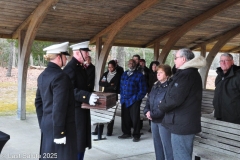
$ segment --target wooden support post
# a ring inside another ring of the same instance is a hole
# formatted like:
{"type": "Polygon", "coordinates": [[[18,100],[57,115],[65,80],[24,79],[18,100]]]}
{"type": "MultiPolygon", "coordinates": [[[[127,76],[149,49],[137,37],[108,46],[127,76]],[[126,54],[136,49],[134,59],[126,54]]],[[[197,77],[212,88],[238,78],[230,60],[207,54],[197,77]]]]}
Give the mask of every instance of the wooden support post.
{"type": "Polygon", "coordinates": [[[239,55],[239,59],[238,66],[240,66],[240,52],[239,55]]]}
{"type": "Polygon", "coordinates": [[[21,52],[23,48],[23,43],[25,38],[26,32],[22,30],[20,31],[19,32],[18,39],[19,43],[18,48],[19,52],[18,57],[18,95],[17,106],[18,104],[17,113],[17,119],[21,120],[25,120],[26,118],[26,77],[27,79],[26,68],[24,71],[24,61],[23,57],[24,57],[22,52],[21,52]]]}
{"type": "Polygon", "coordinates": [[[161,42],[155,42],[154,45],[154,59],[155,61],[158,60],[159,55],[160,43],[161,42]]]}
{"type": "Polygon", "coordinates": [[[29,21],[29,25],[24,26],[26,27],[21,27],[21,28],[18,32],[17,30],[19,41],[19,46],[18,69],[18,104],[17,115],[17,119],[22,120],[26,119],[26,86],[27,72],[29,59],[31,51],[32,43],[35,38],[37,31],[40,26],[40,25],[47,14],[49,9],[52,8],[50,7],[59,1],[57,0],[43,0],[34,11],[34,13],[30,15],[31,19],[29,21]],[[24,32],[25,29],[27,29],[25,33],[24,32]]]}
{"type": "MultiPolygon", "coordinates": [[[[99,66],[99,60],[100,54],[102,50],[102,37],[98,37],[97,39],[96,37],[96,47],[95,62],[95,66],[96,66],[95,70],[95,74],[96,76],[98,71],[99,72],[98,68],[96,67],[99,66]]],[[[94,90],[96,91],[100,91],[99,82],[98,84],[100,77],[95,76],[95,85],[94,90]]]]}
{"type": "Polygon", "coordinates": [[[201,56],[206,57],[206,45],[204,43],[201,47],[201,56]]]}

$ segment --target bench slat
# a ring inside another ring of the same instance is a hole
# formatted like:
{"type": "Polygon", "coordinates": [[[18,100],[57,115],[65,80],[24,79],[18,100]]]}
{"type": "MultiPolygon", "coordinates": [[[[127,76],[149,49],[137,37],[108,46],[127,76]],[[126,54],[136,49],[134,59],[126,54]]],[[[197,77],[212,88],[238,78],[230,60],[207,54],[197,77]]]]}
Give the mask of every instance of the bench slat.
{"type": "Polygon", "coordinates": [[[238,160],[238,158],[224,154],[224,153],[215,152],[211,150],[204,148],[200,147],[202,146],[194,145],[193,151],[194,155],[195,155],[204,159],[215,160],[238,160]]]}
{"type": "Polygon", "coordinates": [[[222,150],[222,149],[228,154],[232,155],[239,154],[240,152],[240,151],[239,147],[235,147],[230,145],[228,141],[226,144],[222,143],[222,141],[220,142],[221,139],[216,140],[218,141],[210,139],[210,137],[206,136],[204,136],[208,138],[206,139],[205,139],[201,137],[196,136],[195,139],[195,141],[199,142],[199,143],[211,146],[217,148],[214,150],[221,152],[222,150]]]}
{"type": "MultiPolygon", "coordinates": [[[[207,122],[208,123],[220,125],[228,128],[233,128],[239,130],[240,129],[240,125],[238,124],[231,123],[223,121],[216,120],[211,118],[203,117],[201,117],[201,121],[203,122],[207,122]]],[[[212,114],[210,115],[208,116],[210,116],[214,117],[213,116],[212,114]]],[[[240,134],[240,132],[237,133],[240,134]]]]}
{"type": "MultiPolygon", "coordinates": [[[[234,157],[240,158],[240,157],[237,153],[231,152],[228,151],[214,146],[206,144],[200,143],[196,144],[196,143],[193,144],[196,146],[198,146],[204,148],[208,150],[208,152],[222,153],[227,156],[228,155],[234,157]]],[[[217,158],[216,160],[218,160],[217,158]]]]}

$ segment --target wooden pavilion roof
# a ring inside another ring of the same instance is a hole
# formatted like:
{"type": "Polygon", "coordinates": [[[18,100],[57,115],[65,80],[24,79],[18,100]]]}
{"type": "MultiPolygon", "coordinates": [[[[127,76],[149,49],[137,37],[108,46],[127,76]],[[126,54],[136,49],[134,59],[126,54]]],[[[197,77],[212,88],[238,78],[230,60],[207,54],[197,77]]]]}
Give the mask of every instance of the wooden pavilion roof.
{"type": "MultiPolygon", "coordinates": [[[[117,34],[113,45],[124,46],[147,47],[152,47],[156,42],[160,44],[160,48],[168,44],[169,37],[172,37],[171,41],[176,41],[173,46],[169,45],[174,49],[185,47],[197,49],[202,45],[206,45],[206,51],[211,50],[217,40],[224,36],[233,32],[237,35],[230,40],[222,47],[221,51],[228,52],[226,51],[236,52],[240,52],[240,8],[239,0],[147,0],[93,0],[89,1],[83,0],[59,0],[55,5],[54,3],[40,26],[35,38],[35,40],[43,40],[60,42],[67,41],[74,43],[87,40],[91,40],[92,45],[96,43],[96,37],[102,37],[103,44],[109,35],[108,34],[111,30],[116,30],[117,34]]],[[[0,38],[9,38],[18,39],[18,31],[27,26],[32,19],[32,14],[43,0],[0,0],[0,38]]]]}

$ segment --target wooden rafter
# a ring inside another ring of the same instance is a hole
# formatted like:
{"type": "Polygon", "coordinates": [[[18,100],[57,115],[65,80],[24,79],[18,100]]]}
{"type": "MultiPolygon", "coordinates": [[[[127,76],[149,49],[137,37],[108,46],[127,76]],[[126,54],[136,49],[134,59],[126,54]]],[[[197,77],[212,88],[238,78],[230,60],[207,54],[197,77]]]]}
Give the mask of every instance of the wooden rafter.
{"type": "MultiPolygon", "coordinates": [[[[95,36],[91,41],[91,43],[95,42],[97,38],[102,37],[104,34],[108,33],[108,36],[105,42],[98,59],[97,68],[101,69],[100,70],[100,71],[96,73],[96,78],[97,82],[98,82],[101,75],[103,74],[104,70],[104,64],[106,63],[107,57],[109,53],[114,42],[114,40],[116,36],[127,24],[127,23],[131,21],[143,13],[152,6],[158,2],[160,1],[158,0],[146,0],[132,10],[116,21],[108,27],[95,36]]],[[[98,85],[94,87],[98,90],[99,86],[98,85]]]]}
{"type": "Polygon", "coordinates": [[[236,36],[240,33],[240,26],[239,26],[235,28],[225,34],[221,38],[220,37],[218,41],[211,50],[206,58],[207,64],[206,66],[200,69],[200,73],[202,78],[203,86],[206,87],[206,83],[208,72],[212,62],[215,57],[215,56],[226,43],[230,40],[236,36]]]}
{"type": "Polygon", "coordinates": [[[30,20],[27,28],[25,33],[24,28],[18,32],[19,42],[19,48],[20,54],[18,54],[18,108],[17,112],[18,116],[18,119],[22,119],[20,120],[26,119],[26,85],[27,71],[30,53],[33,41],[40,25],[47,14],[49,10],[52,5],[58,2],[58,0],[43,0],[35,10],[33,14],[31,15],[32,19],[30,20]]]}
{"type": "Polygon", "coordinates": [[[239,2],[239,0],[233,0],[231,1],[225,1],[200,15],[187,22],[183,25],[177,28],[171,35],[161,53],[160,52],[159,60],[162,64],[164,62],[167,56],[167,55],[171,49],[181,37],[194,27],[204,21],[212,17],[218,13],[231,6],[239,2]]]}
{"type": "Polygon", "coordinates": [[[0,38],[8,38],[6,39],[12,38],[12,35],[6,34],[0,34],[0,38]]]}
{"type": "MultiPolygon", "coordinates": [[[[12,37],[14,39],[18,38],[19,32],[20,31],[27,27],[30,22],[33,18],[34,14],[36,16],[37,13],[38,15],[39,8],[42,8],[47,5],[43,3],[39,3],[41,4],[28,16],[29,17],[25,19],[17,29],[13,32],[12,37]]],[[[56,2],[50,2],[52,3],[51,6],[52,6],[58,2],[58,0],[54,1],[56,2]]]]}
{"type": "Polygon", "coordinates": [[[205,42],[198,44],[190,48],[191,50],[195,50],[199,48],[201,48],[202,45],[206,45],[214,42],[217,41],[223,37],[224,37],[234,30],[235,30],[235,28],[233,29],[228,31],[224,33],[222,33],[210,39],[205,41],[205,42]]]}
{"type": "Polygon", "coordinates": [[[114,32],[119,32],[127,23],[133,20],[155,4],[161,0],[146,0],[132,10],[126,14],[122,17],[117,20],[106,28],[100,32],[90,40],[91,44],[96,42],[97,37],[101,37],[106,34],[112,30],[116,31],[114,32]]]}
{"type": "Polygon", "coordinates": [[[147,44],[146,43],[146,47],[150,47],[154,45],[155,42],[159,42],[167,38],[168,38],[177,32],[178,32],[182,33],[179,30],[187,32],[187,31],[193,27],[194,27],[201,22],[209,18],[210,18],[216,14],[233,5],[239,2],[239,0],[234,0],[230,1],[226,1],[207,11],[200,15],[189,21],[183,25],[172,30],[168,32],[163,35],[162,35],[156,39],[152,41],[147,44]]]}

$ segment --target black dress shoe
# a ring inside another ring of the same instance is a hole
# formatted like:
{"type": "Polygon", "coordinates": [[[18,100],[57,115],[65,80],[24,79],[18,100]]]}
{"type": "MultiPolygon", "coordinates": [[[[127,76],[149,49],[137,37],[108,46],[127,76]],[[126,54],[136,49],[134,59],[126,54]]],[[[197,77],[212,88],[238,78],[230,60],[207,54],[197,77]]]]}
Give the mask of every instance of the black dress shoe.
{"type": "Polygon", "coordinates": [[[117,137],[120,139],[128,139],[132,138],[132,136],[128,134],[124,134],[120,136],[117,137]]]}
{"type": "Polygon", "coordinates": [[[139,142],[140,140],[140,138],[134,137],[133,140],[133,142],[139,142]]]}
{"type": "Polygon", "coordinates": [[[98,133],[96,132],[92,132],[92,135],[98,135],[98,133]]]}

